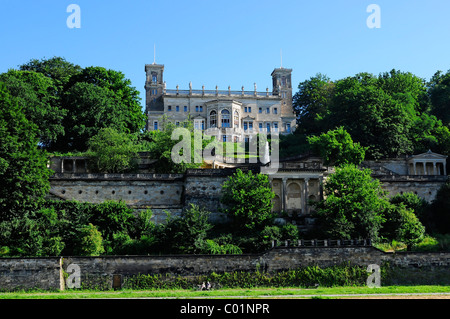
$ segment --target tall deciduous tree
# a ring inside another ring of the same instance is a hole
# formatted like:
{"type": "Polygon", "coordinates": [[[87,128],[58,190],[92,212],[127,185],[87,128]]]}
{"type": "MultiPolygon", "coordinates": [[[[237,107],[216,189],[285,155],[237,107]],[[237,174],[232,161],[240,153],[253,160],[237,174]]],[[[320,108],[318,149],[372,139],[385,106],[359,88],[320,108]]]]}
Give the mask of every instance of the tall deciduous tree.
{"type": "Polygon", "coordinates": [[[47,193],[49,189],[49,177],[51,172],[47,167],[47,158],[46,153],[38,148],[38,130],[36,125],[27,120],[22,110],[18,105],[17,101],[12,98],[4,84],[0,81],[0,197],[0,221],[6,220],[10,220],[15,217],[20,217],[37,208],[39,204],[47,193]]]}
{"type": "Polygon", "coordinates": [[[359,165],[364,160],[366,148],[362,147],[359,143],[355,143],[348,132],[342,127],[323,133],[318,136],[312,136],[308,137],[308,141],[313,151],[322,157],[326,165],[333,165],[338,166],[344,164],[350,164],[359,165]]]}
{"type": "Polygon", "coordinates": [[[101,172],[108,173],[120,173],[133,170],[137,167],[138,147],[128,134],[119,132],[112,128],[108,127],[100,130],[98,134],[92,137],[89,141],[89,153],[90,153],[96,169],[101,172]]]}
{"type": "Polygon", "coordinates": [[[12,97],[23,111],[28,120],[37,125],[40,145],[47,148],[51,143],[56,141],[59,136],[64,134],[64,128],[62,124],[62,120],[66,114],[66,110],[62,109],[56,94],[57,89],[52,80],[40,73],[29,71],[24,71],[10,70],[6,73],[0,74],[0,80],[5,83],[12,97]]]}
{"type": "Polygon", "coordinates": [[[320,227],[325,236],[338,239],[367,238],[374,240],[378,240],[380,230],[384,221],[383,213],[390,204],[384,193],[378,180],[374,180],[371,176],[371,171],[368,169],[361,170],[353,165],[345,165],[336,168],[336,172],[330,175],[326,181],[324,187],[325,199],[317,203],[317,216],[320,227]]]}
{"type": "Polygon", "coordinates": [[[430,87],[429,91],[430,99],[432,107],[431,113],[434,115],[444,123],[444,125],[450,125],[450,70],[444,74],[440,71],[436,72],[436,73],[432,78],[429,83],[430,87]]]}
{"type": "Polygon", "coordinates": [[[269,181],[267,175],[259,174],[255,174],[251,171],[245,173],[238,169],[238,170],[223,183],[223,191],[221,201],[226,207],[225,210],[226,214],[231,217],[237,227],[244,230],[250,230],[261,229],[272,221],[274,217],[272,210],[273,205],[272,200],[275,195],[272,189],[269,181]]]}
{"type": "Polygon", "coordinates": [[[355,76],[344,79],[336,83],[336,93],[333,99],[330,120],[334,126],[343,126],[350,134],[355,141],[360,142],[362,146],[368,147],[367,153],[371,158],[388,157],[394,157],[404,154],[410,154],[413,150],[412,143],[409,138],[408,134],[413,122],[409,110],[414,106],[405,106],[405,104],[412,102],[405,99],[401,100],[385,92],[377,83],[377,78],[372,75],[366,73],[362,73],[355,76]]]}
{"type": "Polygon", "coordinates": [[[326,76],[319,73],[315,76],[307,80],[300,83],[298,87],[299,91],[293,96],[293,104],[297,117],[298,131],[302,133],[313,134],[321,133],[325,124],[331,99],[334,93],[334,83],[326,76]]]}

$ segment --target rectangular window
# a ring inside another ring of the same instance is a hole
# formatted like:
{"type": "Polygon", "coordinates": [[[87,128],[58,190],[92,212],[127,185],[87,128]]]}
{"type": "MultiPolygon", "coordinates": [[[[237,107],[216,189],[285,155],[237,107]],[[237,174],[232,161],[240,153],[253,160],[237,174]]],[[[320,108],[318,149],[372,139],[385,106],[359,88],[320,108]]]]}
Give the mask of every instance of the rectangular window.
{"type": "Polygon", "coordinates": [[[277,108],[274,108],[273,111],[274,114],[277,114],[277,108]]]}
{"type": "Polygon", "coordinates": [[[274,132],[278,132],[278,123],[273,123],[274,132]]]}
{"type": "Polygon", "coordinates": [[[203,106],[200,106],[200,112],[203,112],[203,106]]]}
{"type": "Polygon", "coordinates": [[[248,112],[248,108],[246,107],[244,107],[244,112],[247,113],[248,112]]]}
{"type": "Polygon", "coordinates": [[[157,89],[152,89],[152,95],[157,95],[157,89]]]}
{"type": "Polygon", "coordinates": [[[251,107],[248,107],[248,112],[251,113],[251,107]]]}
{"type": "Polygon", "coordinates": [[[179,112],[180,111],[179,106],[176,106],[176,112],[179,112]]]}
{"type": "Polygon", "coordinates": [[[195,106],[195,111],[198,112],[199,112],[199,106],[195,106]]]}
{"type": "Polygon", "coordinates": [[[154,123],[154,130],[158,130],[158,123],[156,120],[154,123]]]}
{"type": "Polygon", "coordinates": [[[168,105],[168,111],[172,111],[172,106],[170,105],[168,105]]]}
{"type": "Polygon", "coordinates": [[[267,133],[270,133],[270,123],[267,123],[266,125],[267,129],[267,133]]]}
{"type": "Polygon", "coordinates": [[[259,111],[259,113],[262,113],[262,108],[260,106],[259,111]]]}
{"type": "Polygon", "coordinates": [[[153,82],[157,82],[157,75],[155,74],[152,75],[152,80],[153,82]]]}
{"type": "Polygon", "coordinates": [[[248,122],[244,122],[244,131],[247,131],[248,127],[248,122]]]}
{"type": "Polygon", "coordinates": [[[179,121],[176,121],[176,125],[177,127],[181,124],[180,123],[179,121]]]}
{"type": "Polygon", "coordinates": [[[248,125],[250,131],[254,130],[253,129],[253,122],[248,122],[249,127],[248,125]]]}
{"type": "Polygon", "coordinates": [[[259,131],[262,132],[263,128],[263,123],[259,123],[259,131]]]}
{"type": "Polygon", "coordinates": [[[187,106],[184,106],[184,112],[187,112],[188,109],[187,106]]]}
{"type": "Polygon", "coordinates": [[[291,125],[288,123],[286,123],[286,132],[290,133],[291,131],[291,125]]]}
{"type": "Polygon", "coordinates": [[[267,108],[266,111],[267,114],[270,114],[270,108],[267,108]]]}

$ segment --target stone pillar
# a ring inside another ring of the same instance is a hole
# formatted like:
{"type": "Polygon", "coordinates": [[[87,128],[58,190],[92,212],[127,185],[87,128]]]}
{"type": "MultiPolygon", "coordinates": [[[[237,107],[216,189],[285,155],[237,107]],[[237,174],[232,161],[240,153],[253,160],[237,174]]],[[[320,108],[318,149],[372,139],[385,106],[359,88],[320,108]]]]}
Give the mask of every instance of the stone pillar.
{"type": "Polygon", "coordinates": [[[305,178],[304,181],[304,197],[303,204],[304,210],[303,214],[307,214],[309,213],[308,202],[308,194],[309,194],[308,190],[309,178],[305,178]]]}
{"type": "Polygon", "coordinates": [[[443,165],[443,174],[444,176],[447,175],[446,168],[446,163],[444,160],[443,165]]]}
{"type": "Polygon", "coordinates": [[[287,211],[287,178],[283,178],[282,181],[282,190],[281,194],[282,196],[281,201],[282,207],[282,211],[287,211]]]}
{"type": "Polygon", "coordinates": [[[414,175],[417,175],[416,162],[414,162],[413,165],[413,171],[414,175]]]}
{"type": "Polygon", "coordinates": [[[433,162],[433,175],[438,175],[436,169],[436,162],[433,162]]]}
{"type": "Polygon", "coordinates": [[[324,198],[323,187],[323,183],[324,179],[322,175],[319,179],[319,198],[321,202],[324,198]]]}

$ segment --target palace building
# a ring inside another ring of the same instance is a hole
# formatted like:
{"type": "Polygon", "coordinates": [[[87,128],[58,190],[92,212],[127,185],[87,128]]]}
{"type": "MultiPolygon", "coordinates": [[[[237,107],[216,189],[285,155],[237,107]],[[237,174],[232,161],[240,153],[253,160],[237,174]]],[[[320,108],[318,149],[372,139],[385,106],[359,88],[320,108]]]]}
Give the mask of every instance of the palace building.
{"type": "Polygon", "coordinates": [[[291,77],[292,69],[282,68],[275,68],[271,74],[273,86],[270,92],[268,87],[265,92],[257,92],[256,83],[252,91],[245,91],[243,86],[240,91],[233,91],[229,86],[227,90],[219,90],[217,86],[214,90],[206,90],[204,86],[200,89],[193,89],[191,82],[188,89],[180,89],[177,84],[176,89],[167,89],[163,76],[164,70],[164,65],[154,63],[145,65],[146,79],[145,85],[146,95],[146,113],[148,117],[147,130],[158,130],[162,128],[162,120],[163,116],[173,123],[178,125],[184,121],[189,120],[193,121],[194,128],[208,133],[208,129],[219,129],[223,141],[240,141],[248,135],[260,132],[286,134],[295,131],[296,120],[292,102],[292,84],[291,77]]]}

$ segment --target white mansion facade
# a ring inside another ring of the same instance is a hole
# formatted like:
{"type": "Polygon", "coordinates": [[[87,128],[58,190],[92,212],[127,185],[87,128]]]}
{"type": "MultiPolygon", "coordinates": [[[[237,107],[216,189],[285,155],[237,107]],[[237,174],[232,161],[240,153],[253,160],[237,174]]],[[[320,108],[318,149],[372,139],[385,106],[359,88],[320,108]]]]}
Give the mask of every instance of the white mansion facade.
{"type": "Polygon", "coordinates": [[[273,84],[272,91],[267,88],[265,92],[257,92],[255,83],[254,91],[245,91],[243,86],[240,91],[232,91],[229,86],[227,90],[219,90],[217,86],[214,90],[205,90],[204,86],[199,90],[193,90],[191,83],[188,90],[180,90],[178,86],[174,89],[167,89],[163,79],[164,65],[154,63],[145,65],[146,79],[145,89],[146,93],[146,113],[148,117],[147,130],[158,130],[162,128],[162,120],[163,116],[173,123],[178,125],[184,121],[189,120],[193,121],[194,128],[208,132],[208,128],[219,132],[223,141],[241,141],[248,135],[260,132],[269,133],[273,132],[281,134],[289,133],[295,131],[296,119],[292,104],[292,86],[291,77],[292,69],[282,68],[282,67],[274,69],[271,75],[273,84]]]}

